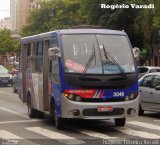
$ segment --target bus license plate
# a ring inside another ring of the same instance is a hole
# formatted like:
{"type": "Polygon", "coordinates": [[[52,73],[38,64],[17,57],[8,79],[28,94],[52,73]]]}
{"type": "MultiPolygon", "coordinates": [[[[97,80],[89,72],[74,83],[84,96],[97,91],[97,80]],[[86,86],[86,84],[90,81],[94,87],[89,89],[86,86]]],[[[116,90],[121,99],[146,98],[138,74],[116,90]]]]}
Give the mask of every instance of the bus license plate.
{"type": "Polygon", "coordinates": [[[100,112],[112,112],[113,110],[112,106],[98,106],[97,111],[100,112]]]}

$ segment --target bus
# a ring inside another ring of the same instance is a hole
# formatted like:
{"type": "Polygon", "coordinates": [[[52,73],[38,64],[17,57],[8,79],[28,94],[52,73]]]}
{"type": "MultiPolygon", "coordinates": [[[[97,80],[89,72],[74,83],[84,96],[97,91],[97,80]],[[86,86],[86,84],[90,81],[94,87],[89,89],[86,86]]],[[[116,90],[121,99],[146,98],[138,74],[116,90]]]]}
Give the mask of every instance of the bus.
{"type": "Polygon", "coordinates": [[[54,31],[43,33],[36,35],[21,38],[21,56],[19,72],[19,98],[28,105],[28,114],[30,118],[38,117],[39,118],[43,118],[45,113],[49,113],[54,119],[56,128],[62,128],[66,119],[95,119],[99,120],[104,119],[114,119],[115,125],[118,126],[125,126],[126,118],[137,115],[139,103],[138,88],[138,80],[136,64],[131,44],[127,35],[124,31],[95,28],[83,28],[73,27],[75,28],[54,31]]]}

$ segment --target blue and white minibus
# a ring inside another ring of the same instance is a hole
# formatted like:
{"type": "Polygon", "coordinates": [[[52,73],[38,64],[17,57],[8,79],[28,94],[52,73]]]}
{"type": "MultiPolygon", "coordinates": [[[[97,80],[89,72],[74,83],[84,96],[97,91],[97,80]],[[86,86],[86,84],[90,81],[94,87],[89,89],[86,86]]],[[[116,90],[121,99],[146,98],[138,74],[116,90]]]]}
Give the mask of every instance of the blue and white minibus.
{"type": "Polygon", "coordinates": [[[44,115],[44,111],[50,113],[54,120],[57,128],[62,128],[65,119],[114,119],[117,126],[125,126],[126,118],[137,115],[139,103],[138,96],[138,80],[136,68],[136,64],[134,58],[131,45],[127,34],[123,31],[111,30],[95,28],[82,28],[74,27],[74,29],[58,30],[22,38],[21,39],[21,60],[19,72],[20,83],[19,92],[20,97],[23,102],[27,102],[28,108],[28,114],[30,118],[37,117],[42,118],[44,115]]]}

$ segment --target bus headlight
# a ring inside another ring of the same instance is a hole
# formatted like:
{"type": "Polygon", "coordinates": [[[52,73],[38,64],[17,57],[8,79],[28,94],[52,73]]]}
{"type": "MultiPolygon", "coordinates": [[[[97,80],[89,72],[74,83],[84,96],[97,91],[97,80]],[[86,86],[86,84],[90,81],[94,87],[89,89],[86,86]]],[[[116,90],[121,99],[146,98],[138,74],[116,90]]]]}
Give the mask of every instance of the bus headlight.
{"type": "Polygon", "coordinates": [[[68,99],[73,100],[74,100],[74,95],[73,94],[69,94],[68,99]]]}
{"type": "Polygon", "coordinates": [[[69,99],[69,100],[78,102],[82,102],[82,98],[79,96],[74,94],[70,94],[66,95],[67,94],[63,95],[69,99]]]}
{"type": "Polygon", "coordinates": [[[80,96],[75,96],[75,101],[79,102],[83,101],[82,100],[80,96]]]}
{"type": "Polygon", "coordinates": [[[137,98],[138,94],[139,93],[131,93],[130,95],[125,97],[125,101],[133,100],[137,98]]]}

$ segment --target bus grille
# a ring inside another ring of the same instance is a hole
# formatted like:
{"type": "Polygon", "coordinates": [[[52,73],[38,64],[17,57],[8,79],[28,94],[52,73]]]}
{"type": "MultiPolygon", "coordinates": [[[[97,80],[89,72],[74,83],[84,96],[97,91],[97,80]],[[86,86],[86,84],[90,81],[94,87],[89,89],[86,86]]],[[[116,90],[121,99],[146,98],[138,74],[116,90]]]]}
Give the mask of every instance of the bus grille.
{"type": "Polygon", "coordinates": [[[104,100],[101,98],[83,98],[83,102],[96,102],[94,103],[99,102],[103,102],[101,103],[108,102],[118,102],[125,101],[125,98],[108,98],[104,100]]]}
{"type": "Polygon", "coordinates": [[[84,109],[83,111],[83,115],[86,116],[108,116],[119,115],[123,115],[124,113],[124,109],[122,108],[114,108],[112,112],[98,112],[97,109],[93,108],[95,109],[84,109]]]}

